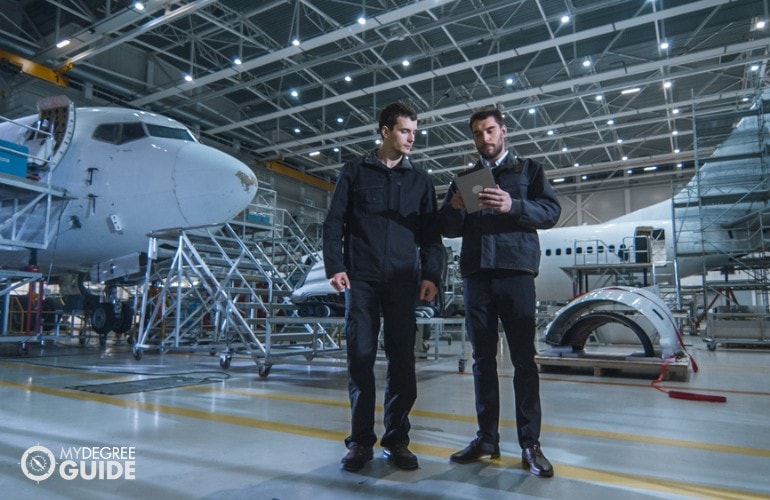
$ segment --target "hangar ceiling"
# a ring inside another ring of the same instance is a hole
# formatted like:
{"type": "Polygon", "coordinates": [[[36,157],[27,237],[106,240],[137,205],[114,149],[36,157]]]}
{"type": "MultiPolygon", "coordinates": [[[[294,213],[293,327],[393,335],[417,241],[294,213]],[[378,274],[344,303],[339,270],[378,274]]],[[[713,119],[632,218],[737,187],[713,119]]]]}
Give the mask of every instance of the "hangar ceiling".
{"type": "Polygon", "coordinates": [[[0,50],[64,73],[69,87],[63,88],[3,66],[0,78],[6,92],[6,112],[19,115],[34,112],[34,101],[20,98],[21,94],[66,93],[79,105],[110,103],[164,113],[192,126],[203,141],[257,161],[275,159],[331,181],[345,161],[375,147],[377,110],[393,100],[407,101],[419,112],[421,131],[411,158],[433,173],[439,187],[475,158],[466,123],[473,108],[495,104],[505,111],[509,143],[520,155],[538,158],[559,190],[653,180],[668,182],[693,166],[694,157],[706,158],[766,84],[770,29],[757,23],[768,20],[768,1],[732,0],[263,0],[147,0],[142,9],[127,0],[0,0],[0,50]]]}

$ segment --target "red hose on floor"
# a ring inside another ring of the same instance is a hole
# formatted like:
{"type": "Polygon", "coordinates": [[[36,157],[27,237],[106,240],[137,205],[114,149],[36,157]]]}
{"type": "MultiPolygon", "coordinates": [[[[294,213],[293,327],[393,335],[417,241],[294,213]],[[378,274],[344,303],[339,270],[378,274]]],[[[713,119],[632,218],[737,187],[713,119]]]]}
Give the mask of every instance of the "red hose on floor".
{"type": "MultiPolygon", "coordinates": [[[[715,395],[701,394],[688,392],[663,389],[657,385],[663,380],[668,362],[675,358],[672,356],[663,361],[660,374],[651,384],[654,388],[669,395],[669,397],[677,399],[682,399],[695,401],[716,402],[722,403],[726,402],[726,397],[715,395]]],[[[697,367],[693,359],[694,371],[697,371],[697,367]]]]}

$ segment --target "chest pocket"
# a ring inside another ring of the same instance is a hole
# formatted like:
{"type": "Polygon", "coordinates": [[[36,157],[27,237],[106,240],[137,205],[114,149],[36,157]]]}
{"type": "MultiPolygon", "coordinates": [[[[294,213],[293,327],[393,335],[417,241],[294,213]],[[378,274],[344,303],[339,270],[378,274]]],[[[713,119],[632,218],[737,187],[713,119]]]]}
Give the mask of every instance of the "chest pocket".
{"type": "Polygon", "coordinates": [[[509,193],[512,199],[527,199],[528,189],[529,184],[524,170],[517,172],[508,172],[498,177],[497,182],[499,182],[500,188],[509,193]]]}
{"type": "Polygon", "coordinates": [[[384,191],[384,187],[360,187],[355,190],[355,199],[357,208],[370,212],[376,212],[384,210],[385,206],[384,191]]]}

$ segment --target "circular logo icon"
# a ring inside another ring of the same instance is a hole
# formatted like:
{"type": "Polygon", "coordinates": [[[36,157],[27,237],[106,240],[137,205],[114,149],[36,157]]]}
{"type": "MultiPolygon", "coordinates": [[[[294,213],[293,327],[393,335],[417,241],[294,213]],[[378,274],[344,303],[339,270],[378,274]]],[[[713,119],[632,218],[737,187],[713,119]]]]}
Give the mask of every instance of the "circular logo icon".
{"type": "Polygon", "coordinates": [[[54,454],[47,448],[43,446],[37,445],[31,447],[24,452],[21,461],[21,465],[22,471],[27,478],[39,482],[48,478],[53,474],[56,464],[54,454]]]}

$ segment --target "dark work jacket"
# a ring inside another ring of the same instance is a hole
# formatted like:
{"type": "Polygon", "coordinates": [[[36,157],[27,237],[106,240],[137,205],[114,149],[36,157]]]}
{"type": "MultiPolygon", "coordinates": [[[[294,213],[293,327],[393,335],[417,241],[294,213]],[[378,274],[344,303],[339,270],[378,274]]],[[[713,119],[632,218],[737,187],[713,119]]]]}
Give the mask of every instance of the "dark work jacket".
{"type": "Polygon", "coordinates": [[[415,169],[406,157],[391,170],[377,160],[375,152],[345,164],[337,180],[330,207],[323,226],[323,254],[326,274],[328,278],[339,272],[347,272],[349,279],[377,282],[430,280],[439,286],[443,264],[444,254],[437,217],[437,203],[432,180],[423,170],[415,169]]]}
{"type": "MultiPolygon", "coordinates": [[[[549,229],[557,223],[562,209],[546,177],[541,164],[536,161],[517,157],[511,150],[501,164],[492,170],[496,183],[512,197],[512,205],[510,213],[501,214],[492,209],[485,209],[469,214],[464,210],[453,209],[449,203],[457,188],[456,183],[452,183],[440,210],[442,233],[447,237],[462,237],[460,268],[464,278],[480,270],[508,270],[521,271],[538,275],[541,250],[536,229],[549,229]]],[[[486,168],[480,160],[471,170],[486,168]]]]}

